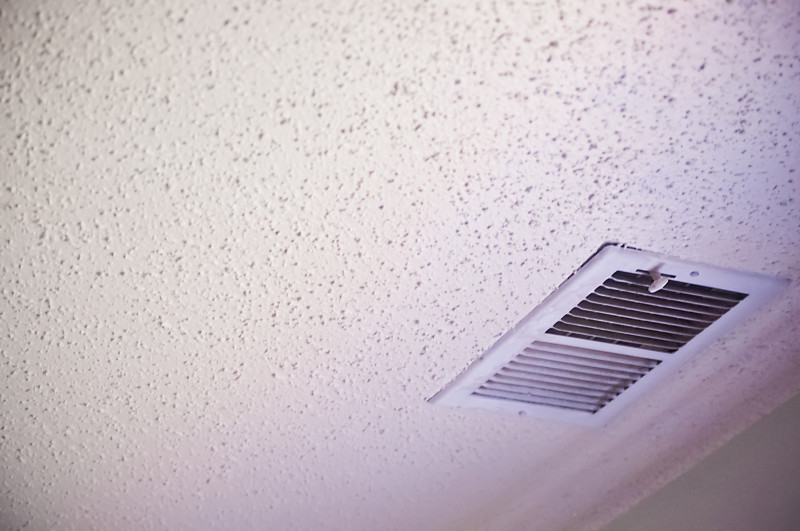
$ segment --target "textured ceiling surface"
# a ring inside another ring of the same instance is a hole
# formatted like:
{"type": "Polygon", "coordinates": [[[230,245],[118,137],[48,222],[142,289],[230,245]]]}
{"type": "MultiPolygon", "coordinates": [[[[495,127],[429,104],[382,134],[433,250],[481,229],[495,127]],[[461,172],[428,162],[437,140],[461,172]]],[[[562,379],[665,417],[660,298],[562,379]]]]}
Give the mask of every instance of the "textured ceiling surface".
{"type": "Polygon", "coordinates": [[[0,416],[0,527],[40,530],[383,529],[590,529],[599,526],[684,470],[800,389],[800,191],[800,15],[795,1],[621,2],[337,2],[11,1],[0,3],[0,315],[0,416]],[[674,379],[600,429],[430,405],[426,401],[547,295],[604,241],[617,241],[682,258],[789,278],[795,282],[759,315],[684,366],[674,379]]]}

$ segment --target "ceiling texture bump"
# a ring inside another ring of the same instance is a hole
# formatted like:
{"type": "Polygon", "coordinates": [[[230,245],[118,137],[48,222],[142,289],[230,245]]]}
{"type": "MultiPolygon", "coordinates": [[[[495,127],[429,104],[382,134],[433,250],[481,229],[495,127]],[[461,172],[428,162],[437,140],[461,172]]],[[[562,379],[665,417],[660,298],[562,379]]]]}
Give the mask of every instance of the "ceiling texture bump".
{"type": "Polygon", "coordinates": [[[440,530],[594,529],[626,510],[800,390],[800,189],[800,7],[795,1],[505,2],[438,0],[415,2],[8,0],[0,9],[0,528],[35,530],[182,530],[247,529],[440,530]],[[605,241],[616,241],[680,258],[788,278],[794,282],[758,315],[686,364],[675,377],[601,429],[427,404],[429,399],[541,301],[605,241]]]}

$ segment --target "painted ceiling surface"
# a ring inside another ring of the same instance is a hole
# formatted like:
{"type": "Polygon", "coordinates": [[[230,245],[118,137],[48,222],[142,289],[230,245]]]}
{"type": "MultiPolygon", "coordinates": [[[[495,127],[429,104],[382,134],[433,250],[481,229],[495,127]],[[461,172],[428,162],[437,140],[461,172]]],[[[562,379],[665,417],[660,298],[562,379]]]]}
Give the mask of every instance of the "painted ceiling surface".
{"type": "Polygon", "coordinates": [[[608,521],[800,390],[800,209],[800,6],[794,1],[618,2],[338,2],[12,1],[0,3],[0,376],[0,527],[37,530],[592,529],[608,521]],[[567,278],[603,241],[618,241],[677,257],[788,278],[795,281],[762,312],[684,366],[674,379],[600,429],[485,412],[443,408],[425,402],[567,278]]]}

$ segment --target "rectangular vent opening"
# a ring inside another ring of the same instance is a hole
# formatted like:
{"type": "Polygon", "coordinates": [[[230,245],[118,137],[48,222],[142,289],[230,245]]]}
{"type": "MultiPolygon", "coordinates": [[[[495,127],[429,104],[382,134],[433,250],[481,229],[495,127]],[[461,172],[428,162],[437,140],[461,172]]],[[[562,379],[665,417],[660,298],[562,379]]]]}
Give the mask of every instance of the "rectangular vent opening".
{"type": "Polygon", "coordinates": [[[682,364],[734,327],[789,284],[786,280],[709,265],[690,262],[617,244],[603,246],[541,303],[451,382],[431,398],[430,402],[457,407],[467,407],[600,426],[677,370],[682,364]]]}
{"type": "Polygon", "coordinates": [[[595,413],[659,364],[660,360],[558,345],[540,341],[534,341],[472,393],[476,396],[534,404],[595,413]]]}
{"type": "Polygon", "coordinates": [[[647,291],[653,279],[649,274],[617,271],[545,332],[545,333],[638,348],[666,353],[674,353],[745,298],[747,294],[672,280],[662,289],[654,293],[647,291]]]}

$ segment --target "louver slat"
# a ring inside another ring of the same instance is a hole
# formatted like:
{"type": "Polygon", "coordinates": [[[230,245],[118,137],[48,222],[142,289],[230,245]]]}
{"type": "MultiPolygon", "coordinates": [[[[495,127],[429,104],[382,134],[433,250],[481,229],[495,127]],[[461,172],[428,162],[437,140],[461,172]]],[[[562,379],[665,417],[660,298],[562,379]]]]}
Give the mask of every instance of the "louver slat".
{"type": "Polygon", "coordinates": [[[650,293],[646,285],[631,284],[610,279],[603,284],[610,289],[628,292],[634,294],[639,294],[654,300],[669,301],[674,301],[679,303],[694,304],[703,307],[711,309],[715,308],[723,310],[726,310],[738,303],[738,300],[729,300],[712,297],[697,296],[678,291],[674,291],[669,288],[665,288],[655,293],[650,293]]]}
{"type": "Polygon", "coordinates": [[[673,300],[651,294],[645,290],[644,293],[638,293],[616,289],[607,286],[608,282],[597,289],[595,293],[616,299],[629,301],[652,305],[658,308],[668,308],[713,316],[718,316],[726,312],[728,308],[720,308],[673,300]]]}
{"type": "Polygon", "coordinates": [[[562,368],[578,374],[602,377],[608,377],[614,379],[636,379],[641,373],[634,373],[588,366],[580,364],[564,359],[559,360],[536,358],[530,357],[520,354],[515,362],[528,366],[539,368],[562,368]]]}
{"type": "MultiPolygon", "coordinates": [[[[736,292],[705,286],[703,286],[672,280],[668,284],[667,291],[683,293],[701,296],[705,298],[712,299],[716,298],[725,301],[738,302],[744,299],[747,295],[743,293],[736,292]]],[[[649,286],[652,280],[648,272],[637,274],[618,271],[611,276],[615,279],[637,284],[641,286],[649,286]]]]}
{"type": "Polygon", "coordinates": [[[682,342],[687,340],[694,336],[694,333],[690,333],[680,332],[674,329],[668,332],[664,332],[652,327],[645,321],[633,322],[622,324],[611,322],[607,320],[601,319],[584,318],[576,315],[574,311],[562,318],[563,322],[580,326],[589,327],[602,327],[608,330],[624,333],[639,335],[645,337],[667,341],[682,342]]]}
{"type": "Polygon", "coordinates": [[[503,391],[491,390],[486,390],[483,387],[473,393],[474,395],[495,398],[503,399],[539,405],[545,405],[589,412],[592,413],[598,409],[593,405],[572,401],[568,401],[556,399],[546,396],[536,396],[519,393],[511,393],[503,391]]]}
{"type": "Polygon", "coordinates": [[[576,387],[557,382],[548,381],[544,378],[528,379],[523,379],[512,377],[498,372],[489,382],[492,383],[513,385],[518,388],[527,386],[533,384],[540,389],[566,392],[575,394],[577,392],[584,396],[598,398],[612,398],[616,393],[609,390],[598,390],[587,387],[576,387]]]}
{"type": "Polygon", "coordinates": [[[580,358],[563,354],[549,354],[546,352],[536,352],[526,348],[520,356],[521,360],[525,358],[525,353],[531,353],[541,360],[548,360],[557,361],[562,360],[566,363],[578,365],[585,367],[595,367],[608,369],[622,373],[641,375],[649,370],[653,367],[649,365],[638,366],[631,364],[625,364],[610,362],[603,360],[580,358]]]}
{"type": "MultiPolygon", "coordinates": [[[[535,392],[537,395],[583,403],[584,404],[594,404],[598,397],[589,395],[582,395],[550,389],[545,387],[538,387],[535,392]]],[[[511,385],[491,380],[482,386],[482,389],[491,391],[494,390],[526,395],[532,394],[531,387],[515,385],[511,385]]]]}
{"type": "Polygon", "coordinates": [[[608,384],[594,381],[582,380],[575,380],[559,376],[552,376],[544,373],[528,372],[522,372],[507,368],[505,368],[496,374],[494,378],[515,378],[516,380],[533,381],[542,381],[548,383],[555,383],[577,389],[587,389],[605,393],[610,392],[616,393],[622,388],[618,385],[608,384]]]}
{"type": "Polygon", "coordinates": [[[745,298],[746,294],[670,280],[664,288],[654,293],[647,291],[653,278],[648,274],[639,274],[617,271],[608,279],[550,328],[546,333],[669,353],[674,353],[745,298]]]}
{"type": "Polygon", "coordinates": [[[526,348],[472,393],[477,396],[544,405],[593,413],[597,411],[659,364],[658,360],[556,345],[537,341],[526,348]]]}
{"type": "Polygon", "coordinates": [[[655,316],[665,316],[690,320],[699,323],[709,323],[714,321],[718,316],[666,307],[655,304],[648,304],[638,303],[631,300],[622,299],[611,296],[603,296],[596,293],[592,293],[585,299],[588,301],[608,306],[629,310],[634,310],[655,316]]]}
{"type": "Polygon", "coordinates": [[[622,381],[635,380],[636,378],[629,375],[622,377],[616,377],[600,374],[595,374],[576,371],[570,365],[551,362],[547,365],[543,364],[536,364],[535,360],[530,363],[521,363],[519,357],[509,363],[508,367],[519,371],[552,376],[568,379],[578,382],[598,382],[610,385],[616,385],[622,381]]]}
{"type": "MultiPolygon", "coordinates": [[[[604,304],[592,302],[588,299],[578,304],[578,308],[600,313],[625,317],[657,323],[670,324],[681,327],[701,330],[705,328],[706,324],[697,319],[696,320],[655,313],[650,313],[624,307],[615,306],[611,304],[604,304]]],[[[708,320],[709,323],[714,321],[708,320]]]]}
{"type": "Polygon", "coordinates": [[[600,311],[593,311],[585,310],[579,307],[571,311],[570,315],[583,318],[636,327],[682,335],[693,336],[697,333],[699,327],[685,327],[640,319],[634,319],[607,313],[600,311]]]}
{"type": "Polygon", "coordinates": [[[673,352],[682,346],[680,342],[660,340],[642,335],[622,333],[606,327],[590,327],[573,325],[561,322],[555,324],[553,328],[546,332],[560,335],[571,336],[597,341],[622,344],[639,348],[650,349],[663,352],[673,352]]]}

